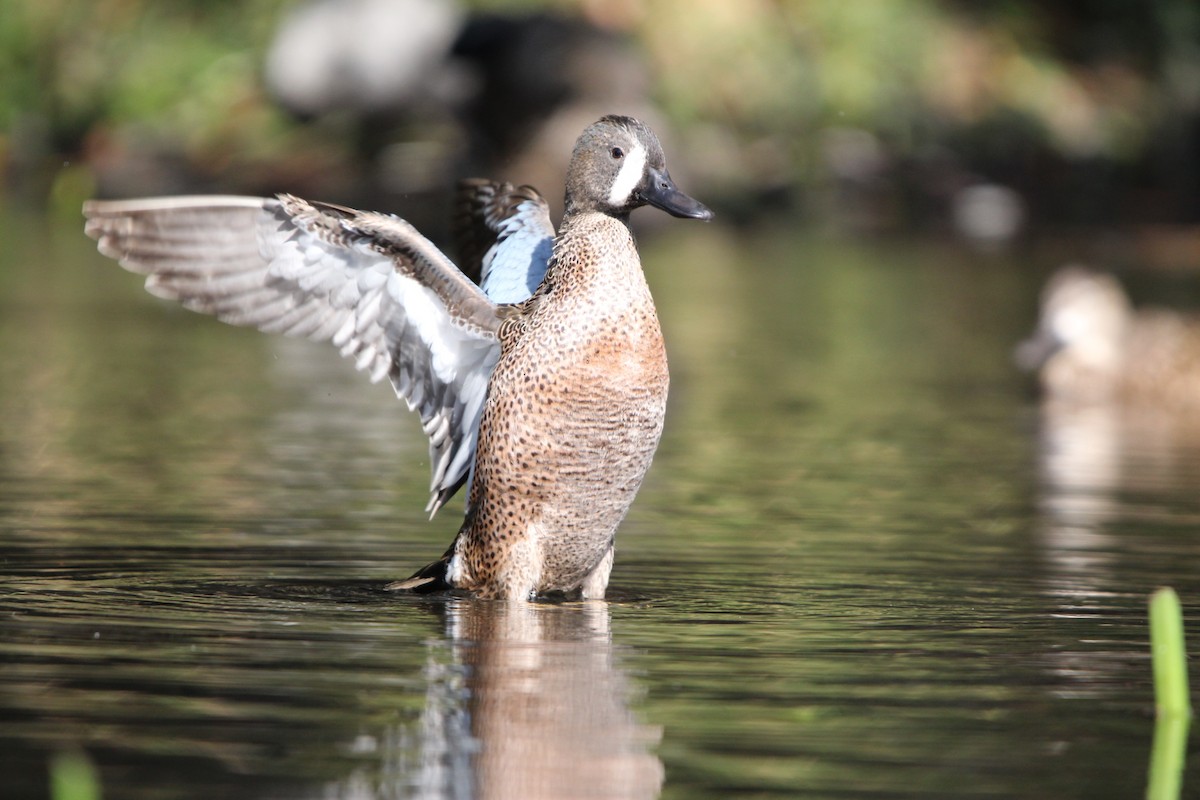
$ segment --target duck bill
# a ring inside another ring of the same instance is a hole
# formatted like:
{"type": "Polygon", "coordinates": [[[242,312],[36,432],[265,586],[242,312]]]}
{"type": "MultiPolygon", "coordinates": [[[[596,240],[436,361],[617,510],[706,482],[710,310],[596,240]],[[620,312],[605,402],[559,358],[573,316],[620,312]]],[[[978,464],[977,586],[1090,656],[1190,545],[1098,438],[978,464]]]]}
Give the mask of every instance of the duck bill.
{"type": "Polygon", "coordinates": [[[647,182],[639,193],[643,201],[676,217],[703,220],[711,220],[714,215],[712,211],[698,201],[680,191],[676,186],[666,170],[649,169],[647,182]]]}
{"type": "Polygon", "coordinates": [[[1014,357],[1018,366],[1025,371],[1034,372],[1040,369],[1063,347],[1063,342],[1050,331],[1040,327],[1034,334],[1020,343],[1014,351],[1014,357]]]}

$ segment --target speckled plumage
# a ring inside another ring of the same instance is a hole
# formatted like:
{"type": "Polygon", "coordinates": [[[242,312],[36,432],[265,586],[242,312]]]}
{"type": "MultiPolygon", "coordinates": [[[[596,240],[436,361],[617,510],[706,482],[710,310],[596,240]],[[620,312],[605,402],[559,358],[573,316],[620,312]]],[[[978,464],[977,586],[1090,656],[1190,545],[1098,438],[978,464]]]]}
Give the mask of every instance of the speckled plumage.
{"type": "Polygon", "coordinates": [[[505,594],[583,589],[585,594],[602,596],[612,562],[613,537],[647,471],[662,430],[668,386],[667,362],[661,330],[627,225],[599,212],[571,218],[557,241],[557,255],[541,291],[522,314],[511,317],[500,327],[501,357],[493,376],[481,426],[480,453],[469,501],[470,513],[460,535],[461,585],[509,587],[505,594]]]}
{"type": "MultiPolygon", "coordinates": [[[[407,223],[394,217],[304,201],[297,198],[173,198],[86,204],[87,232],[126,268],[146,275],[149,290],[237,325],[331,341],[376,380],[388,375],[398,395],[420,413],[429,441],[433,476],[431,508],[435,512],[469,478],[471,484],[465,520],[445,556],[390,588],[426,591],[452,587],[487,597],[526,599],[551,591],[603,598],[613,562],[613,538],[644,478],[663,429],[669,374],[661,331],[628,224],[629,212],[648,203],[679,217],[710,219],[712,212],[674,187],[657,139],[647,126],[633,118],[609,116],[586,128],[572,152],[566,188],[566,214],[534,296],[512,305],[497,304],[407,223]]],[[[466,266],[503,271],[499,281],[522,297],[521,277],[541,268],[548,224],[544,202],[531,188],[481,182],[468,185],[459,220],[466,225],[466,266]]]]}

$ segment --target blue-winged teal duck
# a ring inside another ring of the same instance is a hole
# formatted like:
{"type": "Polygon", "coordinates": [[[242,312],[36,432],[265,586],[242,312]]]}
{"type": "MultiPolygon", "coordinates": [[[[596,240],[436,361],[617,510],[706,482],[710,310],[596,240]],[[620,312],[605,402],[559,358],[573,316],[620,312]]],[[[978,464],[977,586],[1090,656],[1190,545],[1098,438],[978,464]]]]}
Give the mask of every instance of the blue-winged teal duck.
{"type": "Polygon", "coordinates": [[[1200,320],[1166,309],[1134,310],[1116,278],[1077,266],[1067,266],[1056,272],[1043,290],[1038,330],[1017,349],[1018,364],[1037,373],[1046,399],[1053,402],[1082,403],[1116,402],[1174,411],[1200,411],[1200,320]]]}
{"type": "Polygon", "coordinates": [[[467,481],[470,485],[465,520],[445,556],[390,588],[429,591],[453,587],[488,597],[523,599],[557,591],[594,599],[604,597],[613,561],[615,531],[635,497],[661,436],[669,375],[661,331],[629,226],[629,213],[647,203],[680,217],[709,220],[713,213],[675,187],[656,136],[644,123],[628,117],[608,116],[588,127],[577,141],[568,168],[564,219],[554,239],[543,199],[529,188],[485,183],[469,184],[459,214],[469,268],[494,295],[490,296],[403,219],[295,198],[179,197],[86,203],[87,233],[99,241],[99,249],[131,271],[147,275],[147,291],[233,324],[331,342],[374,381],[388,377],[400,398],[419,413],[430,442],[432,477],[430,511],[435,512],[467,481]]]}

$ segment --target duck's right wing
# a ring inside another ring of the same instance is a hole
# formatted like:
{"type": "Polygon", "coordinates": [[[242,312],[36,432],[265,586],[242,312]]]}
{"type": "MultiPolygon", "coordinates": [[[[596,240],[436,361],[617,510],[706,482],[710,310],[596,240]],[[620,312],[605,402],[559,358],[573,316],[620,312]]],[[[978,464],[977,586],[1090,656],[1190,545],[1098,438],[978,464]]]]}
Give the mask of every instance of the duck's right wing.
{"type": "Polygon", "coordinates": [[[388,376],[399,397],[419,413],[430,442],[432,496],[427,509],[434,513],[461,487],[471,467],[489,378],[499,355],[497,305],[406,221],[391,216],[308,202],[282,194],[276,198],[230,197],[174,197],[110,202],[94,201],[85,204],[86,232],[97,240],[100,251],[131,271],[146,275],[146,290],[232,324],[332,343],[374,382],[388,376]]]}
{"type": "Polygon", "coordinates": [[[533,187],[469,178],[459,184],[452,232],[459,254],[459,262],[464,272],[479,283],[489,298],[498,303],[519,303],[528,298],[542,281],[551,256],[555,232],[545,199],[533,187]]]}

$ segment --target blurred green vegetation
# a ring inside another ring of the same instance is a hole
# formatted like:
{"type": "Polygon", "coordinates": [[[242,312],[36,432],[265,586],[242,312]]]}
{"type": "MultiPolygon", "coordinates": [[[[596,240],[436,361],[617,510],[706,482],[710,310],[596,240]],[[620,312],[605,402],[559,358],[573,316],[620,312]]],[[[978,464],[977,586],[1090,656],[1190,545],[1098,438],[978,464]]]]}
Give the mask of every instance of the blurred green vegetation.
{"type": "Polygon", "coordinates": [[[99,0],[83,4],[71,0],[14,0],[0,16],[0,161],[10,182],[27,199],[60,189],[64,178],[71,196],[91,186],[75,172],[60,172],[64,160],[98,166],[124,148],[169,153],[202,169],[233,160],[248,162],[272,157],[272,150],[288,143],[298,126],[263,93],[259,77],[261,57],[284,5],[280,0],[247,0],[243,2],[152,2],[148,0],[99,0]]]}
{"type": "MultiPolygon", "coordinates": [[[[848,129],[870,133],[886,163],[918,194],[944,178],[928,165],[950,158],[966,173],[1013,184],[1028,196],[1053,179],[1081,198],[1105,192],[1119,197],[1090,217],[1125,213],[1166,222],[1200,217],[1200,162],[1195,151],[1200,132],[1200,5],[1190,0],[972,3],[961,0],[625,0],[473,1],[469,10],[516,13],[539,11],[577,16],[638,42],[652,77],[651,98],[673,124],[692,171],[710,191],[783,190],[821,180],[830,170],[826,131],[848,129]]],[[[95,0],[8,0],[0,20],[0,162],[8,189],[33,197],[52,196],[63,161],[82,163],[91,171],[130,152],[163,154],[217,186],[280,158],[317,162],[331,166],[355,161],[354,139],[337,120],[300,120],[280,109],[261,85],[262,59],[283,14],[298,4],[284,0],[95,0]]],[[[90,184],[74,175],[65,194],[85,192],[90,184]]]]}
{"type": "Polygon", "coordinates": [[[11,137],[39,133],[42,147],[63,151],[79,148],[88,134],[100,126],[144,125],[154,129],[170,116],[176,123],[169,132],[195,142],[220,138],[229,112],[255,100],[256,55],[269,35],[281,4],[278,0],[237,3],[145,2],[141,0],[100,0],[91,4],[64,0],[16,0],[0,19],[0,122],[11,137]]]}

